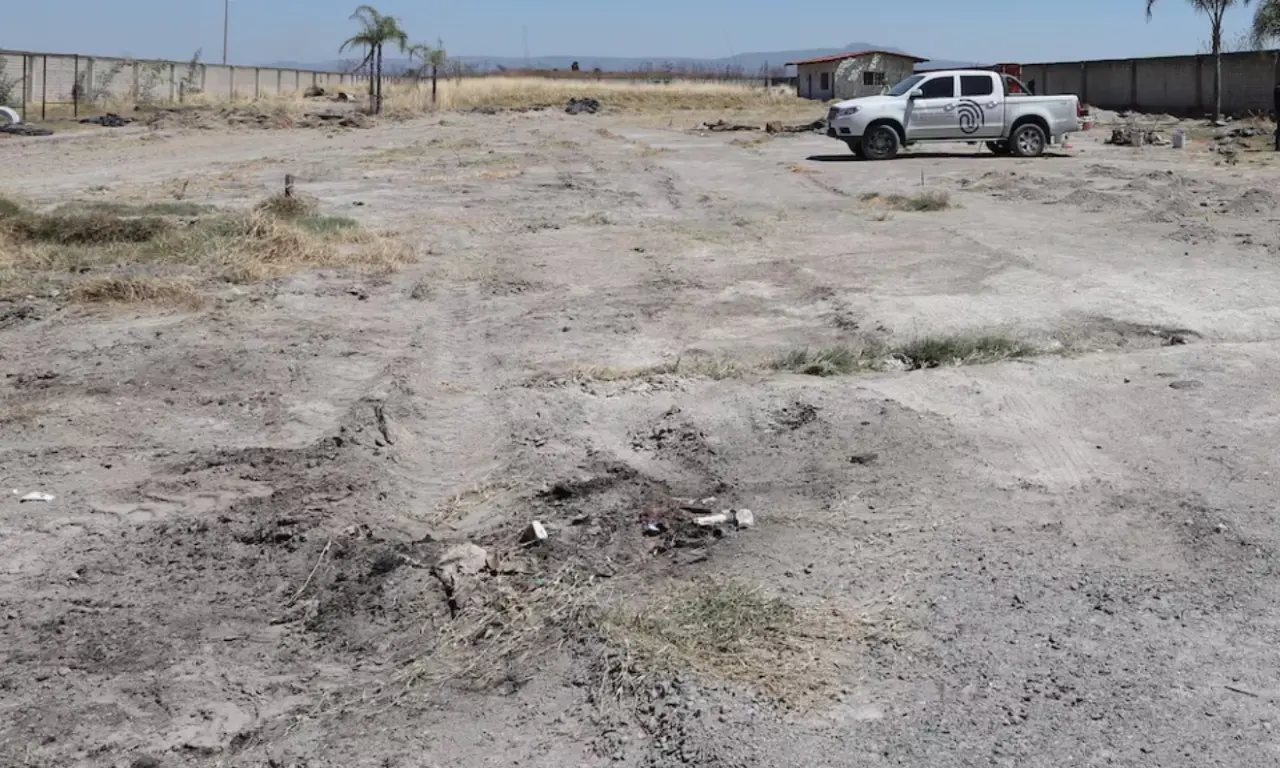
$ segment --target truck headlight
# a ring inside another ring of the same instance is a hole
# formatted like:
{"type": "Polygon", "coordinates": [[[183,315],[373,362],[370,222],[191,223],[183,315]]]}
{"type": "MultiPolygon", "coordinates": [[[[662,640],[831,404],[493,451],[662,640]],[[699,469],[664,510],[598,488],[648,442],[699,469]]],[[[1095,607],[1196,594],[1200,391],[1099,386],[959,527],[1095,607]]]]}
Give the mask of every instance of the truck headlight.
{"type": "Polygon", "coordinates": [[[860,107],[856,106],[850,106],[852,107],[840,108],[836,116],[840,118],[851,116],[859,111],[860,107]]]}

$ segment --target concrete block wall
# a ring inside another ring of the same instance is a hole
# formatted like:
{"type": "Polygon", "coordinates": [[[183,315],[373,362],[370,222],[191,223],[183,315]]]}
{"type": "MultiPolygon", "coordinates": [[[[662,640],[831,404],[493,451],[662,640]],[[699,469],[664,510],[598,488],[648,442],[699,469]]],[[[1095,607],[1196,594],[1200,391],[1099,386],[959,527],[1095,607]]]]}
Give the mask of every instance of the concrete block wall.
{"type": "MultiPolygon", "coordinates": [[[[368,92],[368,76],[345,73],[209,64],[197,64],[193,70],[187,61],[137,60],[0,50],[0,84],[12,84],[9,106],[25,110],[27,119],[37,119],[52,106],[60,112],[77,105],[89,112],[94,102],[127,101],[176,102],[195,98],[187,89],[188,76],[203,98],[218,100],[250,100],[272,96],[300,94],[313,85],[331,89],[343,89],[356,96],[368,92]]],[[[384,83],[395,84],[402,78],[384,78],[384,83]]]]}
{"type": "MultiPolygon", "coordinates": [[[[1090,105],[1108,109],[1135,109],[1141,111],[1199,115],[1213,110],[1214,58],[1209,55],[1029,64],[1023,66],[1023,81],[1036,80],[1036,92],[1044,94],[1073,94],[1090,105]]],[[[1280,81],[1280,50],[1224,54],[1222,58],[1222,108],[1227,113],[1272,110],[1272,88],[1280,81]]]]}

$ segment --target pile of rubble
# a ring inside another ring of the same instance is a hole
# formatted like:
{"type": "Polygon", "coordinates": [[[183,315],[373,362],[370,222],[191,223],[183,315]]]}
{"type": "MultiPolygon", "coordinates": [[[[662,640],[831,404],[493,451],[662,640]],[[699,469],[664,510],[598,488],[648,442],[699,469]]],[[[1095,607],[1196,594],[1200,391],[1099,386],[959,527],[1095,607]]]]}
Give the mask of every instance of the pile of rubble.
{"type": "Polygon", "coordinates": [[[81,119],[79,122],[83,124],[95,124],[104,127],[123,127],[133,122],[132,118],[123,117],[115,113],[107,113],[105,115],[81,119]]]}
{"type": "Polygon", "coordinates": [[[1106,140],[1107,144],[1119,146],[1129,146],[1140,147],[1145,145],[1160,146],[1170,146],[1173,142],[1162,133],[1158,131],[1136,126],[1113,128],[1112,135],[1106,140]]]}
{"type": "Polygon", "coordinates": [[[571,98],[565,108],[565,112],[570,115],[587,114],[596,114],[601,110],[602,106],[598,100],[591,98],[571,98]]]}
{"type": "MultiPolygon", "coordinates": [[[[763,126],[763,130],[770,134],[817,132],[824,132],[827,126],[826,121],[821,119],[808,123],[787,125],[779,121],[770,121],[763,126]]],[[[715,122],[704,122],[694,130],[717,132],[750,131],[762,130],[761,126],[750,124],[729,123],[722,119],[715,122]]]]}

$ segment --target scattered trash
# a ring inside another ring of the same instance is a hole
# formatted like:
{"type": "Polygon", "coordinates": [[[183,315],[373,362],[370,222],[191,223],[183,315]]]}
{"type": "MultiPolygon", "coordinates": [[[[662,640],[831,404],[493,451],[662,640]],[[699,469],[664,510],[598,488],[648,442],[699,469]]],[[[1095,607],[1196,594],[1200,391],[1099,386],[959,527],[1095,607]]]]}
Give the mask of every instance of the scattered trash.
{"type": "Polygon", "coordinates": [[[16,135],[21,136],[49,136],[53,134],[53,130],[46,128],[40,128],[24,123],[0,125],[0,134],[16,135]]]}
{"type": "Polygon", "coordinates": [[[39,502],[47,503],[51,502],[55,499],[54,495],[42,492],[31,492],[21,497],[20,503],[39,502]]]}
{"type": "Polygon", "coordinates": [[[570,115],[587,114],[596,114],[601,110],[602,106],[598,100],[591,98],[571,98],[565,108],[565,112],[570,115]]]}
{"type": "Polygon", "coordinates": [[[1172,147],[1175,149],[1183,149],[1185,145],[1185,140],[1186,136],[1185,131],[1178,129],[1173,132],[1172,141],[1172,147]]]}
{"type": "Polygon", "coordinates": [[[95,124],[104,127],[123,127],[133,122],[133,118],[126,118],[114,113],[108,113],[104,115],[81,119],[79,122],[83,124],[95,124]]]}
{"type": "Polygon", "coordinates": [[[857,454],[850,457],[850,463],[858,465],[868,465],[873,463],[878,460],[879,456],[878,453],[870,452],[871,453],[857,454]]]}
{"type": "Polygon", "coordinates": [[[1159,132],[1134,126],[1113,128],[1112,135],[1104,142],[1116,146],[1129,146],[1140,147],[1148,144],[1158,146],[1167,146],[1172,143],[1159,132]]]}
{"type": "Polygon", "coordinates": [[[755,523],[754,513],[748,509],[738,509],[733,511],[735,525],[740,529],[745,529],[754,527],[755,523]]]}
{"type": "Polygon", "coordinates": [[[544,525],[540,522],[535,520],[530,523],[526,528],[523,533],[520,540],[522,544],[537,544],[546,541],[549,537],[544,525]]]}
{"type": "Polygon", "coordinates": [[[703,123],[701,129],[717,132],[734,131],[753,131],[760,130],[759,126],[740,124],[731,124],[721,119],[714,123],[703,123]]]}
{"type": "Polygon", "coordinates": [[[325,96],[325,89],[317,85],[314,84],[306,88],[303,95],[307,98],[316,98],[325,96]]]}
{"type": "Polygon", "coordinates": [[[668,529],[666,525],[659,521],[647,521],[644,526],[644,535],[649,536],[656,536],[665,533],[668,529]]]}
{"type": "Polygon", "coordinates": [[[701,527],[712,527],[721,525],[730,521],[730,514],[726,513],[716,513],[718,514],[706,515],[694,518],[693,523],[701,527]]]}
{"type": "Polygon", "coordinates": [[[16,125],[22,123],[21,117],[17,111],[9,107],[0,106],[0,115],[3,115],[9,125],[16,125]]]}

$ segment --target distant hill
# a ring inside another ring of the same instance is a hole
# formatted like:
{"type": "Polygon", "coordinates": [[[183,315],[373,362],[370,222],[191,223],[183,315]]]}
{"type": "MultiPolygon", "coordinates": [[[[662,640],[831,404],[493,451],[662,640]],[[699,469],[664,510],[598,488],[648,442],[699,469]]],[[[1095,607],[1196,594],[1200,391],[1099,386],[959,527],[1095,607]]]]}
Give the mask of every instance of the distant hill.
{"type": "MultiPolygon", "coordinates": [[[[745,74],[754,74],[765,68],[778,69],[787,62],[862,50],[880,50],[903,52],[900,48],[869,43],[854,42],[839,48],[822,48],[745,53],[719,58],[675,57],[615,57],[556,55],[525,58],[505,56],[458,56],[453,58],[479,71],[491,71],[504,69],[569,69],[575,61],[586,71],[598,68],[604,71],[632,71],[648,68],[659,69],[669,64],[674,67],[707,71],[723,71],[735,69],[745,74]]],[[[269,65],[282,68],[344,71],[352,68],[354,62],[339,60],[317,62],[275,62],[269,65]]],[[[972,65],[974,63],[945,60],[930,61],[922,66],[929,68],[958,68],[972,65]]],[[[410,66],[408,61],[401,59],[386,59],[384,66],[388,72],[398,72],[410,66]]],[[[923,52],[911,51],[911,55],[926,56],[923,52]]]]}

